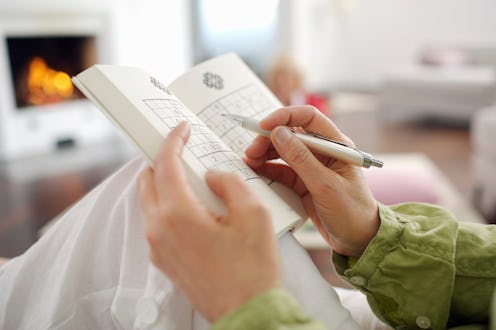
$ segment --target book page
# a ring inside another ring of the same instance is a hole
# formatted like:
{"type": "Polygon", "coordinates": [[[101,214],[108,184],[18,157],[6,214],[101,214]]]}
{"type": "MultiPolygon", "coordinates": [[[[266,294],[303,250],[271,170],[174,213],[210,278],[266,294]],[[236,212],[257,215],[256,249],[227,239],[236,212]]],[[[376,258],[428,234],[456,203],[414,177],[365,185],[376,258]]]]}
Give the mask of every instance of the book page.
{"type": "Polygon", "coordinates": [[[221,116],[222,113],[232,113],[260,119],[275,110],[283,106],[265,85],[236,54],[230,53],[206,61],[194,67],[171,83],[168,87],[179,99],[206,124],[234,151],[242,155],[244,150],[257,134],[244,129],[230,120],[221,116]]]}
{"type": "MultiPolygon", "coordinates": [[[[224,113],[229,113],[242,115],[260,119],[282,106],[280,102],[266,86],[236,54],[230,53],[201,63],[182,75],[169,85],[169,89],[218,136],[235,152],[241,157],[247,147],[257,135],[243,128],[232,121],[220,115],[224,113]]],[[[299,198],[294,192],[279,183],[266,180],[266,183],[302,217],[307,218],[299,198]]]]}
{"type": "MultiPolygon", "coordinates": [[[[221,213],[225,212],[224,204],[213,194],[205,183],[204,176],[208,169],[215,169],[237,173],[246,181],[257,189],[264,199],[274,193],[264,184],[262,179],[257,175],[221,140],[171,92],[146,72],[140,69],[105,65],[97,65],[85,71],[77,76],[74,81],[87,97],[94,101],[117,126],[124,130],[127,134],[144,153],[150,162],[154,159],[164,138],[172,128],[176,127],[181,121],[189,121],[191,128],[191,135],[183,153],[183,159],[189,179],[197,194],[211,210],[221,213]]],[[[270,211],[273,215],[275,232],[281,234],[293,225],[298,218],[290,208],[281,200],[274,203],[275,207],[270,211]]]]}

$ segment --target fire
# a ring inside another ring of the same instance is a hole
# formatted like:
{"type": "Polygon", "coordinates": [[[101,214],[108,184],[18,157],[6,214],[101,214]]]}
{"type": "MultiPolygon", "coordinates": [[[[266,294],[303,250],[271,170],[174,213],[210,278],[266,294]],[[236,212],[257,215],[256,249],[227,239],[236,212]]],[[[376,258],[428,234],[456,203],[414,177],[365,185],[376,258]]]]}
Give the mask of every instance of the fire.
{"type": "Polygon", "coordinates": [[[28,102],[35,105],[57,102],[71,98],[75,90],[70,77],[67,73],[50,68],[42,58],[38,57],[34,57],[30,62],[27,82],[28,92],[28,102]]]}

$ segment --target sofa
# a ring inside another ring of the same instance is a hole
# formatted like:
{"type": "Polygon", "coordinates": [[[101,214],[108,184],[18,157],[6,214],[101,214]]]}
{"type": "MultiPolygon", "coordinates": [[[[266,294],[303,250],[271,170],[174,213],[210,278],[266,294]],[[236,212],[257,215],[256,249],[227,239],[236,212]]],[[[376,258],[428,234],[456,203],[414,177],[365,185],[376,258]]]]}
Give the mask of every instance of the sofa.
{"type": "Polygon", "coordinates": [[[496,45],[431,45],[423,48],[419,53],[418,60],[414,63],[390,68],[383,77],[380,93],[380,106],[384,120],[395,121],[432,119],[442,121],[468,124],[473,113],[496,102],[496,45]]]}

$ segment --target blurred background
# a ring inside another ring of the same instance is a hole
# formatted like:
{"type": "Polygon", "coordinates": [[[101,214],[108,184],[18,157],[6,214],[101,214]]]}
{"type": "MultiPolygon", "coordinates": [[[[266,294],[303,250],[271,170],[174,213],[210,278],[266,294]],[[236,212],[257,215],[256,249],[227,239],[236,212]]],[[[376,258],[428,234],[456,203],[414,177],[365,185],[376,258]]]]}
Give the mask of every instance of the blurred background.
{"type": "MultiPolygon", "coordinates": [[[[386,161],[383,169],[364,170],[375,198],[386,204],[410,201],[435,203],[449,208],[463,221],[490,223],[496,221],[496,148],[492,145],[496,139],[496,3],[492,0],[375,0],[238,0],[89,0],[85,1],[63,0],[0,0],[0,256],[11,257],[21,254],[34,243],[48,223],[137,153],[133,146],[71,84],[70,77],[95,63],[107,63],[144,67],[166,84],[195,64],[211,57],[231,51],[238,53],[285,104],[313,104],[332,119],[361,148],[386,161]]],[[[308,230],[297,234],[309,251],[323,249],[320,241],[308,230]]],[[[312,254],[317,262],[320,255],[312,254]]]]}

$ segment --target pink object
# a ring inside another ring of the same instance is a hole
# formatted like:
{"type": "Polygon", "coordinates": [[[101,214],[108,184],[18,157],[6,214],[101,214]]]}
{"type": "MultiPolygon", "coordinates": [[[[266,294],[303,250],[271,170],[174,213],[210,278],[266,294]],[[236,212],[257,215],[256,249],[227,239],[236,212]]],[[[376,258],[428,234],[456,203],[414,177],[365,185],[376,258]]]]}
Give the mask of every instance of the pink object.
{"type": "Polygon", "coordinates": [[[368,184],[375,199],[380,202],[387,205],[406,202],[413,202],[436,203],[439,199],[438,186],[439,181],[436,173],[420,168],[389,168],[385,166],[384,168],[371,168],[364,171],[368,184]]]}

